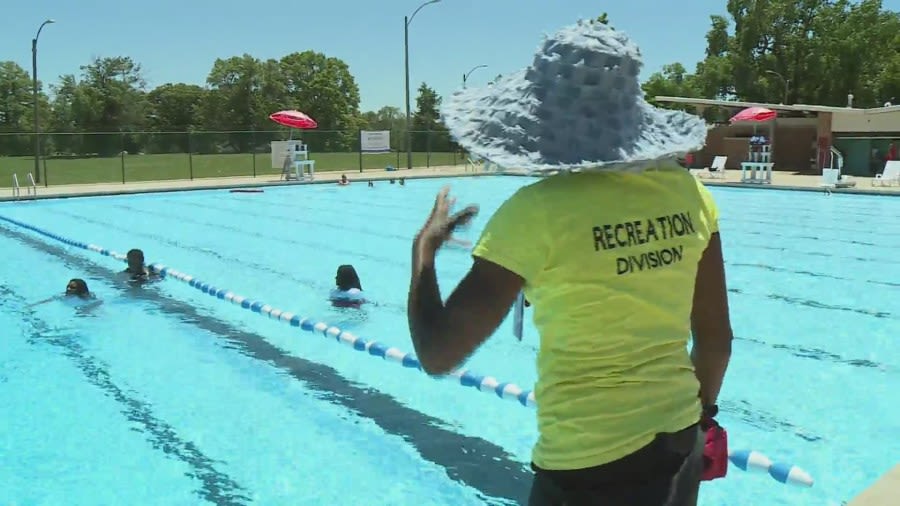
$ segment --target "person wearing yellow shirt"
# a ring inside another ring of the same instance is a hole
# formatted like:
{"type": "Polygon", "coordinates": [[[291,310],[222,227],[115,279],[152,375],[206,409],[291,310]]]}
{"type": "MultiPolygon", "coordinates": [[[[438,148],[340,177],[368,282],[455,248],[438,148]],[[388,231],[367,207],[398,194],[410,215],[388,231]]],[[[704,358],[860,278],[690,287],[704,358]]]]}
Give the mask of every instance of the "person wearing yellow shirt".
{"type": "Polygon", "coordinates": [[[497,329],[522,290],[534,309],[534,322],[540,334],[536,394],[539,435],[531,460],[535,474],[529,505],[685,506],[696,504],[703,463],[701,420],[711,421],[730,356],[732,338],[717,208],[706,187],[674,162],[676,155],[702,147],[707,129],[703,121],[684,112],[659,110],[644,101],[637,78],[641,64],[640,52],[625,34],[601,23],[579,22],[546,39],[528,69],[504,78],[485,89],[468,88],[454,95],[443,107],[443,119],[461,147],[501,166],[548,176],[518,190],[491,217],[473,249],[473,265],[444,303],[435,274],[435,253],[479,211],[474,204],[454,213],[448,187],[439,192],[430,216],[414,240],[408,310],[411,338],[422,367],[430,375],[446,374],[457,367],[497,329]],[[690,355],[686,343],[694,336],[690,355]]]}

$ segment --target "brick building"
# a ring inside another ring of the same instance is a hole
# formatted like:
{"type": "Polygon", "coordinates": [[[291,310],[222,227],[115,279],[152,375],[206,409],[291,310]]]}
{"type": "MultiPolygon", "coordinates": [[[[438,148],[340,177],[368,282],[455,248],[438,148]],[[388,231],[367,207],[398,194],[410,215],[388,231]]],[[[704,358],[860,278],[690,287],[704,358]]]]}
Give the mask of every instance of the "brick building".
{"type": "Polygon", "coordinates": [[[779,116],[776,120],[764,123],[717,124],[708,131],[706,147],[695,154],[694,166],[701,167],[709,166],[714,156],[728,156],[726,168],[736,169],[747,156],[749,139],[754,133],[766,135],[772,142],[774,169],[809,174],[819,174],[824,167],[833,167],[840,162],[843,173],[848,175],[867,176],[881,171],[884,165],[884,156],[890,143],[894,142],[900,150],[900,105],[868,109],[797,104],[790,105],[660,96],[654,99],[660,103],[674,103],[692,106],[699,115],[707,109],[717,108],[725,111],[728,118],[747,107],[764,107],[778,112],[779,116]]]}

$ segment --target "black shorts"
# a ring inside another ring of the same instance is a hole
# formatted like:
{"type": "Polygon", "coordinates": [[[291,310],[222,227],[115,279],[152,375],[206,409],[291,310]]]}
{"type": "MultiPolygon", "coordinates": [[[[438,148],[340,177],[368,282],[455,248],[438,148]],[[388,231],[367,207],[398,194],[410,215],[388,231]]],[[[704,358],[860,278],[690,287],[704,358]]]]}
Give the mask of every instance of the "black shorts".
{"type": "Polygon", "coordinates": [[[696,424],[675,433],[659,434],[649,445],[621,459],[595,467],[575,470],[555,471],[543,470],[532,464],[535,475],[529,499],[529,506],[692,506],[696,505],[702,468],[703,435],[696,424]]]}

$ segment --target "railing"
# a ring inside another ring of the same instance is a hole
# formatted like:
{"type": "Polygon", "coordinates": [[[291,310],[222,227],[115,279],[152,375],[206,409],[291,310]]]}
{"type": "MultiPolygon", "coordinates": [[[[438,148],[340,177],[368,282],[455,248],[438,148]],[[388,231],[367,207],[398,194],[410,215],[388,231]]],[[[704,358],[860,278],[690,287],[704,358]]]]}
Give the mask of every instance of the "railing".
{"type": "Polygon", "coordinates": [[[33,174],[29,172],[27,175],[29,182],[30,187],[26,190],[26,193],[31,195],[36,196],[37,191],[37,187],[33,174]]]}
{"type": "MultiPolygon", "coordinates": [[[[21,187],[16,173],[13,173],[12,176],[13,182],[12,193],[15,200],[21,199],[21,187]]],[[[36,196],[37,187],[32,173],[28,173],[27,176],[30,185],[26,189],[26,196],[36,196]]]]}
{"type": "MultiPolygon", "coordinates": [[[[317,172],[330,171],[384,170],[386,166],[406,168],[406,131],[396,129],[390,133],[390,151],[382,153],[361,153],[361,135],[359,130],[335,131],[318,130],[300,131],[283,129],[267,131],[242,131],[42,133],[40,137],[43,151],[40,156],[40,174],[34,171],[33,134],[0,132],[0,156],[4,160],[0,170],[0,187],[6,186],[12,173],[34,172],[37,184],[46,185],[85,184],[234,177],[278,177],[283,167],[281,158],[273,165],[270,142],[300,139],[309,146],[310,159],[314,160],[317,172]]],[[[426,131],[410,131],[413,168],[421,168],[462,165],[466,161],[463,153],[446,132],[426,131]]]]}
{"type": "Polygon", "coordinates": [[[840,175],[844,164],[844,159],[842,153],[833,146],[830,146],[830,168],[834,168],[838,170],[838,174],[840,175]],[[837,166],[835,166],[835,157],[837,157],[837,166]]]}

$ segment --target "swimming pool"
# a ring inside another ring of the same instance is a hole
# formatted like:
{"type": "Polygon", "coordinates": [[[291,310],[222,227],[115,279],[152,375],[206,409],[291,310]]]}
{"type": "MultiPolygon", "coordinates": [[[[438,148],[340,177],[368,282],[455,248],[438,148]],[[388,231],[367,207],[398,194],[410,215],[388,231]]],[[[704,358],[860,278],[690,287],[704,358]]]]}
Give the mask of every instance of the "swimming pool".
{"type": "MultiPolygon", "coordinates": [[[[88,504],[253,504],[475,504],[523,501],[531,481],[526,466],[536,433],[533,410],[395,365],[224,303],[172,279],[135,291],[114,278],[122,263],[53,241],[7,223],[0,223],[0,261],[4,266],[0,315],[11,345],[0,349],[0,402],[12,407],[0,452],[1,502],[88,504]],[[84,277],[104,303],[89,312],[59,302],[24,307],[59,292],[70,277],[84,277]]],[[[900,364],[894,339],[900,329],[900,314],[891,302],[900,282],[900,222],[900,199],[715,188],[721,211],[736,341],[732,363],[720,403],[732,447],[760,450],[774,460],[798,464],[817,479],[813,489],[794,488],[732,467],[728,478],[703,485],[701,505],[764,503],[769,505],[842,504],[896,463],[898,453],[900,364]]],[[[335,325],[364,337],[411,351],[404,315],[411,240],[444,180],[414,180],[405,185],[284,187],[253,195],[213,191],[15,203],[0,205],[1,215],[71,238],[122,251],[142,247],[149,262],[160,262],[246,296],[335,325]],[[325,300],[338,264],[353,263],[377,305],[360,311],[332,308],[325,300]]],[[[528,322],[522,344],[513,338],[508,320],[468,364],[471,369],[529,388],[533,384],[536,332],[528,322]]],[[[478,202],[483,208],[468,237],[474,240],[490,213],[528,178],[481,177],[451,180],[460,202],[478,202]]],[[[443,250],[438,267],[445,295],[470,265],[465,251],[443,250]]]]}

